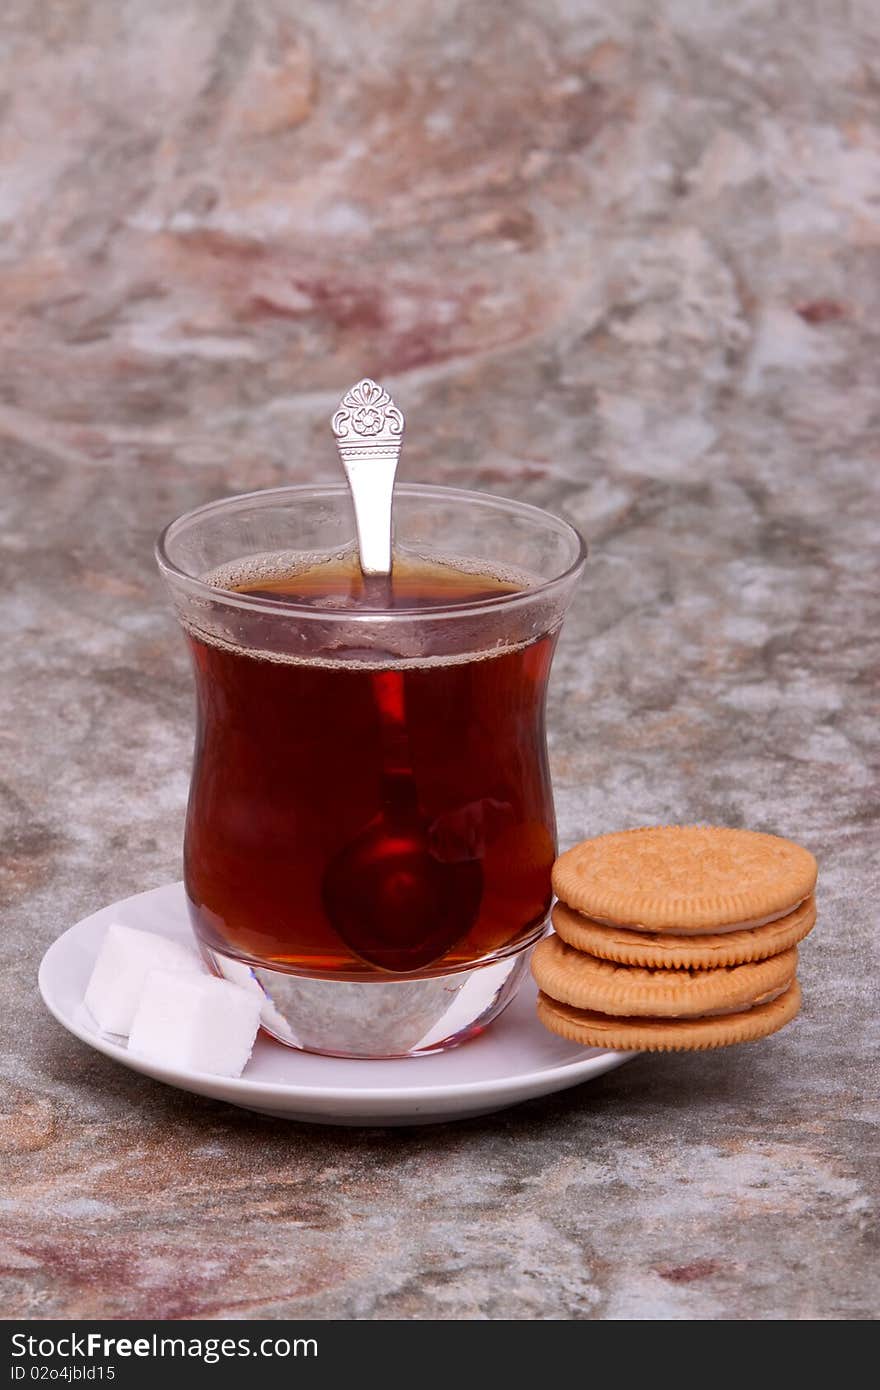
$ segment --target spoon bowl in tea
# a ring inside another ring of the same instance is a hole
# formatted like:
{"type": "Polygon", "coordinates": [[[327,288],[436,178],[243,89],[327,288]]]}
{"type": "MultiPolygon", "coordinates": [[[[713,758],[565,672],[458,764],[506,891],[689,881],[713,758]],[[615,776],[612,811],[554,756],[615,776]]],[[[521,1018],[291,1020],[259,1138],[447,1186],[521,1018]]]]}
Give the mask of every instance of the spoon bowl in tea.
{"type": "Polygon", "coordinates": [[[363,829],[337,852],[324,873],[322,888],[323,905],[330,922],[349,948],[368,964],[399,973],[423,969],[442,957],[471,929],[479,913],[483,888],[483,867],[477,858],[440,859],[429,821],[419,810],[416,783],[409,761],[403,697],[404,674],[400,671],[377,671],[373,679],[382,732],[381,810],[363,829]]]}

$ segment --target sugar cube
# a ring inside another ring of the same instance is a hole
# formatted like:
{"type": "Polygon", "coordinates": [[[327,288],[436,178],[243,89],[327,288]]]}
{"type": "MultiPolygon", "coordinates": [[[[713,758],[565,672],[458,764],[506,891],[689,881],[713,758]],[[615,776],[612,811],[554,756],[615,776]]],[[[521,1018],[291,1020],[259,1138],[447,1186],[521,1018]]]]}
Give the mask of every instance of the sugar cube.
{"type": "Polygon", "coordinates": [[[159,935],[119,924],[112,924],[108,929],[95,962],[85,995],[85,1004],[100,1028],[106,1031],[124,1035],[129,1033],[147,975],[154,968],[197,976],[208,973],[197,952],[192,948],[159,935]]]}
{"type": "Polygon", "coordinates": [[[232,1077],[240,1076],[250,1056],[260,1023],[261,1000],[259,995],[226,980],[207,975],[201,977],[158,969],[149,972],[129,1035],[129,1051],[159,1065],[232,1077]]]}

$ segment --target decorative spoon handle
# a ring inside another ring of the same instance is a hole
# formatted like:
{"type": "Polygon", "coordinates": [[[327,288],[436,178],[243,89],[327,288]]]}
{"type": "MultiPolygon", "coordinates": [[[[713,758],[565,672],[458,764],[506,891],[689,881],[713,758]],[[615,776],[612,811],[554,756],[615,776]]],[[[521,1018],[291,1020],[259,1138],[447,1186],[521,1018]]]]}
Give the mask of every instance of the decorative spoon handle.
{"type": "Polygon", "coordinates": [[[392,566],[392,507],[394,482],[402,444],[404,417],[383,388],[370,379],[363,379],[346,393],[331,422],[339,453],[351,493],[355,512],[361,569],[365,575],[390,575],[392,566]]]}

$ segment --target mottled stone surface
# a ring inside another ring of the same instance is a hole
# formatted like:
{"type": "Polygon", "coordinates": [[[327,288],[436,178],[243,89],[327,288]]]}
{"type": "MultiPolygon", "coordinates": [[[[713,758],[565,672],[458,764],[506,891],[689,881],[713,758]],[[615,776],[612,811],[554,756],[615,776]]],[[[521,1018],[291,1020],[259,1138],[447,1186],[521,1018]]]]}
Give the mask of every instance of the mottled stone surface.
{"type": "Polygon", "coordinates": [[[878,315],[880,308],[880,24],[874,0],[796,6],[760,0],[530,0],[460,4],[254,0],[5,0],[0,20],[0,425],[3,484],[2,1036],[0,1295],[5,1316],[864,1318],[876,1314],[877,997],[878,315]],[[326,421],[338,393],[365,370],[385,379],[411,420],[404,474],[507,492],[566,512],[589,534],[593,562],[558,655],[550,714],[561,840],[653,820],[704,820],[778,830],[802,839],[822,860],[820,929],[803,950],[804,1015],[767,1043],[704,1056],[644,1057],[591,1086],[485,1119],[431,1130],[340,1132],[254,1118],[135,1077],[71,1039],[41,1010],[34,982],[42,950],[69,922],[111,900],[177,877],[190,737],[189,673],[149,555],[154,532],[176,512],[224,493],[334,473],[326,421]]]}

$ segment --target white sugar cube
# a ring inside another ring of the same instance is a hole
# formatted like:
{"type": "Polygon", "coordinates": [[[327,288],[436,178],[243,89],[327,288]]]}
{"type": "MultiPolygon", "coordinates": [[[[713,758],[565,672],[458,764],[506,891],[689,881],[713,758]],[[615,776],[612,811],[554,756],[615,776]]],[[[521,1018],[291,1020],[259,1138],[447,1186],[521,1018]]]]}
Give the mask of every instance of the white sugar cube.
{"type": "Polygon", "coordinates": [[[260,1023],[261,1000],[259,995],[230,982],[207,975],[200,977],[175,973],[161,969],[149,972],[130,1033],[128,1050],[151,1062],[177,1070],[197,1071],[232,1077],[240,1076],[250,1056],[260,1023]]]}
{"type": "Polygon", "coordinates": [[[197,952],[192,948],[159,935],[113,923],[108,929],[98,954],[85,995],[85,1005],[101,1029],[118,1034],[128,1034],[149,972],[155,968],[197,976],[208,973],[197,952]]]}

